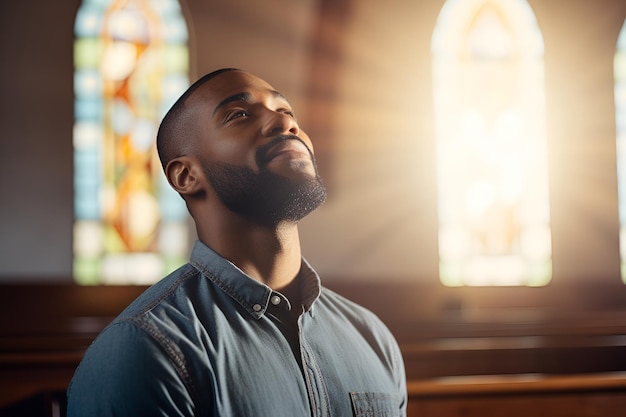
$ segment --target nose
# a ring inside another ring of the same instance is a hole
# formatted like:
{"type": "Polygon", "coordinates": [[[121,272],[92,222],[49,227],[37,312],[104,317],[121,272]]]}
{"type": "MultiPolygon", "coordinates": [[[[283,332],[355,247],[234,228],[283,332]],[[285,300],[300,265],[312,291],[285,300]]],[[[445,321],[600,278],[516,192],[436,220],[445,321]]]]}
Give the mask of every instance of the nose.
{"type": "Polygon", "coordinates": [[[287,134],[298,135],[300,131],[298,124],[294,117],[292,115],[279,111],[269,111],[265,123],[264,123],[262,132],[264,136],[274,136],[282,134],[287,134]]]}

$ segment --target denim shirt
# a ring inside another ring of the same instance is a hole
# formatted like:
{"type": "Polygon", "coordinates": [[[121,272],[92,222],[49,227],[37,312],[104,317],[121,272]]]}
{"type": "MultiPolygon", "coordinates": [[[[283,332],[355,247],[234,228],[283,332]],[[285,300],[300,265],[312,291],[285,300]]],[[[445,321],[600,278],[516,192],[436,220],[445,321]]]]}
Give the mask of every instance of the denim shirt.
{"type": "Polygon", "coordinates": [[[322,416],[406,416],[406,386],[403,361],[397,344],[390,332],[374,314],[320,285],[319,277],[303,259],[301,273],[303,297],[302,312],[296,322],[291,315],[289,301],[281,294],[246,275],[242,271],[201,243],[196,242],[189,262],[147,290],[125,309],[92,343],[76,371],[68,390],[68,416],[264,416],[281,417],[322,416]]]}

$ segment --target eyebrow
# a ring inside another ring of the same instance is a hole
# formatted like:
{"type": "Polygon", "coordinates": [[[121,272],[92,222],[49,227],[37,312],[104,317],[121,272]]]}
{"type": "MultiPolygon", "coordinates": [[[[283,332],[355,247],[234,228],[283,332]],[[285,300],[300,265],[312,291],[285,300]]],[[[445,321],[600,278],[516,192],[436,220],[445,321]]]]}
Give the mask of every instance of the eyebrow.
{"type": "MultiPolygon", "coordinates": [[[[235,94],[224,99],[214,108],[213,115],[214,115],[223,107],[228,104],[232,102],[236,102],[240,101],[247,102],[251,102],[252,98],[251,94],[247,92],[242,92],[235,94]]],[[[288,103],[290,102],[287,99],[283,94],[278,91],[274,90],[269,90],[273,97],[280,98],[284,100],[288,103]]]]}

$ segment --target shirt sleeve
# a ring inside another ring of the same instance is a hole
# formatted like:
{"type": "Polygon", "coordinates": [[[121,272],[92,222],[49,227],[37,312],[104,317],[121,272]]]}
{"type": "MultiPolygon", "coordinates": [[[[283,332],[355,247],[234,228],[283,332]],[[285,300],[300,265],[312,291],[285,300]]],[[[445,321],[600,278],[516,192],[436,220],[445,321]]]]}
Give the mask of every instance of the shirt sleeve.
{"type": "Polygon", "coordinates": [[[193,416],[196,412],[192,396],[184,377],[166,350],[156,339],[132,322],[117,322],[105,330],[94,342],[87,351],[72,380],[68,389],[68,417],[90,416],[94,417],[115,416],[193,416]]]}

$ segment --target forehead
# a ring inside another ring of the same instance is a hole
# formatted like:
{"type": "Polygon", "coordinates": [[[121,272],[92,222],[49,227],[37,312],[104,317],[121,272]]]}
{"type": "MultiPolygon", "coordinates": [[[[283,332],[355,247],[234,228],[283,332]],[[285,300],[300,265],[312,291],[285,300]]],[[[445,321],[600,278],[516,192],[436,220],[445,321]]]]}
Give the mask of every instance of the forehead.
{"type": "Polygon", "coordinates": [[[191,97],[191,102],[201,102],[203,106],[207,106],[206,110],[213,112],[223,101],[240,93],[247,93],[260,99],[266,96],[273,96],[280,95],[270,84],[258,77],[242,71],[236,70],[223,73],[208,81],[197,90],[191,97]]]}

